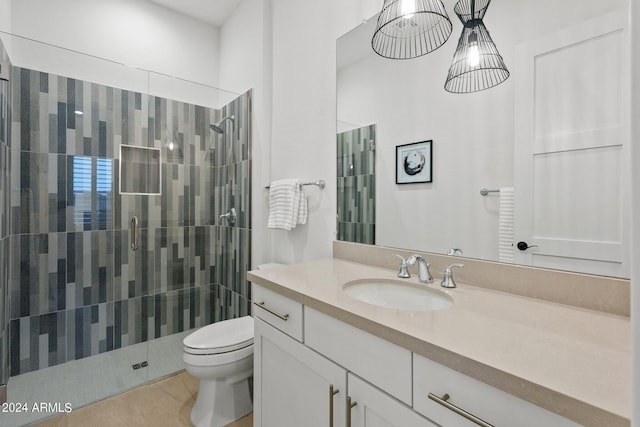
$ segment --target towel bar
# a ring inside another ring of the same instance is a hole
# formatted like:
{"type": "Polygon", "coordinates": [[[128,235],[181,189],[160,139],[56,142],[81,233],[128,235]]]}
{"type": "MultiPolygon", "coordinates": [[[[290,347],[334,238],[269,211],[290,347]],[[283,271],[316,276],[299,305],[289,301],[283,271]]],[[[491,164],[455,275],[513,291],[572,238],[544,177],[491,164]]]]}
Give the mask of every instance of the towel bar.
{"type": "Polygon", "coordinates": [[[483,196],[485,196],[489,194],[490,193],[498,193],[501,191],[499,190],[490,190],[486,188],[482,188],[480,191],[480,194],[483,196]]]}
{"type": "MultiPolygon", "coordinates": [[[[309,182],[304,182],[300,185],[304,186],[311,185],[315,185],[319,187],[320,189],[324,189],[326,185],[326,181],[324,179],[320,179],[315,181],[309,182]]],[[[270,189],[270,186],[265,186],[265,189],[270,189]]]]}

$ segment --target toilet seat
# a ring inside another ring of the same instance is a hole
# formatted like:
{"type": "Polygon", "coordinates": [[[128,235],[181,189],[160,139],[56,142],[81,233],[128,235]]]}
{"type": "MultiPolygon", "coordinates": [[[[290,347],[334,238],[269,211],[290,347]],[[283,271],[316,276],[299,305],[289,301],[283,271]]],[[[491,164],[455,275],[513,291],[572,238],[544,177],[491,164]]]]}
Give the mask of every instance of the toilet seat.
{"type": "Polygon", "coordinates": [[[184,338],[183,343],[185,352],[194,355],[206,355],[221,354],[241,350],[253,345],[254,330],[253,329],[253,318],[250,316],[246,316],[214,323],[201,328],[184,338]]]}

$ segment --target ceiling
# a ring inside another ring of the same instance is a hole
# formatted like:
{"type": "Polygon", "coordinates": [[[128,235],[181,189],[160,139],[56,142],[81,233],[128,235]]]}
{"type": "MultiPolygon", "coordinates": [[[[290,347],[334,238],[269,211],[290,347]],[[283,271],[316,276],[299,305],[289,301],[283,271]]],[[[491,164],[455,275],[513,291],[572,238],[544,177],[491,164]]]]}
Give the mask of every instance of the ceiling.
{"type": "Polygon", "coordinates": [[[233,12],[242,0],[149,0],[153,2],[183,14],[200,20],[217,27],[221,27],[233,12]]]}

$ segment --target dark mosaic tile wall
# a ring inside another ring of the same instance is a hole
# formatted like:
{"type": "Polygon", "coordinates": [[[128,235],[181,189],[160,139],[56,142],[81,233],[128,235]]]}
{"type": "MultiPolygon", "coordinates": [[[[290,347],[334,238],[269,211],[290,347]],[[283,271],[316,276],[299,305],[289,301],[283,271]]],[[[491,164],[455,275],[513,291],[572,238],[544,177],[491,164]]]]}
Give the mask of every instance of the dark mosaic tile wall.
{"type": "Polygon", "coordinates": [[[376,210],[375,183],[375,125],[371,125],[338,134],[337,139],[337,198],[338,220],[338,240],[368,244],[375,244],[375,214],[376,210]]]}
{"type": "MultiPolygon", "coordinates": [[[[9,175],[10,166],[9,129],[11,121],[10,114],[10,83],[0,79],[0,385],[7,384],[9,376],[9,340],[8,283],[8,261],[9,229],[8,225],[9,209],[9,198],[11,191],[9,175]]],[[[8,62],[8,56],[2,43],[0,41],[0,60],[8,62]]]]}
{"type": "Polygon", "coordinates": [[[26,69],[14,68],[12,107],[11,157],[10,174],[15,190],[11,192],[9,234],[9,310],[11,345],[10,359],[11,375],[21,374],[249,313],[250,289],[245,275],[250,266],[251,225],[250,221],[251,179],[250,137],[251,93],[242,95],[221,110],[207,108],[26,69]],[[161,195],[132,195],[119,193],[120,144],[161,149],[161,195]],[[235,117],[235,129],[219,136],[211,131],[208,125],[232,113],[235,117]],[[129,225],[133,214],[140,218],[139,250],[131,251],[129,225]],[[218,217],[233,205],[238,212],[238,222],[232,228],[218,217]]]}

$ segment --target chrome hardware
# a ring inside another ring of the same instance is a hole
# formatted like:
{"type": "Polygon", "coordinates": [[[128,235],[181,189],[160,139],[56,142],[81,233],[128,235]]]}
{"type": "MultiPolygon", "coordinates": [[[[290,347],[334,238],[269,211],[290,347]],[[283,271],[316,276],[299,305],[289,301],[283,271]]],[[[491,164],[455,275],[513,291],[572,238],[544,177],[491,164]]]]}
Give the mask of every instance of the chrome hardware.
{"type": "Polygon", "coordinates": [[[463,251],[461,249],[457,248],[450,248],[447,253],[447,255],[454,256],[459,256],[463,255],[463,251]]]}
{"type": "Polygon", "coordinates": [[[443,278],[441,282],[441,286],[447,288],[455,288],[456,284],[453,278],[452,272],[451,268],[455,267],[462,268],[465,266],[463,264],[459,264],[455,263],[457,264],[451,264],[445,268],[443,275],[443,278]]]}
{"type": "Polygon", "coordinates": [[[329,388],[329,427],[333,427],[334,425],[334,396],[339,393],[339,390],[334,388],[334,384],[331,384],[329,388]]]}
{"type": "MultiPolygon", "coordinates": [[[[317,186],[321,189],[324,189],[326,186],[326,181],[323,179],[318,179],[320,180],[305,182],[303,182],[299,185],[304,186],[314,185],[317,186]]],[[[266,186],[263,188],[267,189],[270,189],[270,186],[266,186]]]]}
{"type": "Polygon", "coordinates": [[[395,254],[395,256],[401,259],[401,264],[400,269],[397,275],[398,277],[403,278],[411,278],[410,274],[407,269],[408,264],[404,257],[398,254],[395,254]]]}
{"type": "Polygon", "coordinates": [[[265,302],[260,302],[262,303],[253,303],[257,306],[261,308],[271,314],[279,318],[284,321],[287,321],[289,317],[289,314],[280,314],[270,309],[265,306],[265,302]]]}
{"type": "Polygon", "coordinates": [[[501,191],[499,190],[490,190],[486,188],[481,188],[480,193],[482,196],[486,196],[490,193],[498,193],[501,191]]]}
{"type": "Polygon", "coordinates": [[[433,282],[433,278],[429,270],[430,264],[431,263],[427,263],[425,259],[421,255],[414,254],[408,258],[406,262],[409,266],[413,266],[418,261],[419,277],[419,281],[423,283],[429,283],[433,282]]]}
{"type": "Polygon", "coordinates": [[[137,217],[138,216],[133,216],[131,220],[131,224],[130,231],[131,236],[130,240],[131,240],[130,246],[133,251],[136,251],[138,248],[138,229],[139,221],[137,217]]]}
{"type": "Polygon", "coordinates": [[[347,396],[346,401],[346,427],[351,427],[351,409],[357,405],[357,402],[352,402],[351,396],[347,396]]]}
{"type": "Polygon", "coordinates": [[[483,427],[494,427],[493,425],[456,406],[447,401],[450,397],[447,393],[441,398],[429,392],[428,398],[443,406],[459,415],[476,424],[483,427]]]}
{"type": "Polygon", "coordinates": [[[232,208],[225,214],[220,215],[220,220],[226,219],[225,220],[227,221],[228,225],[232,225],[231,226],[235,225],[237,216],[235,208],[232,208]]]}

